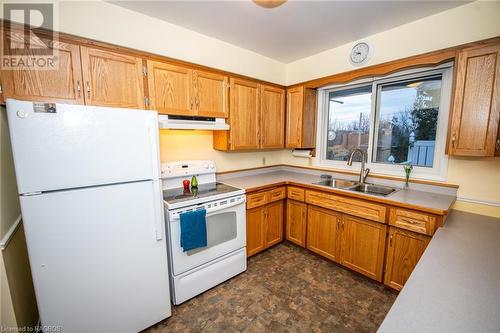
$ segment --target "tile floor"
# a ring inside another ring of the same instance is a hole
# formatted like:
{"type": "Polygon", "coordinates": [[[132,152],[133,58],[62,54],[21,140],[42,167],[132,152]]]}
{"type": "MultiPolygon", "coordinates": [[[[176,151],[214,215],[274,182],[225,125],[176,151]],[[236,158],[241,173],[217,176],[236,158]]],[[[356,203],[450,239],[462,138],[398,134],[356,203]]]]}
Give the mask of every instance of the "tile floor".
{"type": "Polygon", "coordinates": [[[397,296],[396,292],[380,284],[289,243],[282,243],[249,259],[246,272],[174,308],[172,316],[145,331],[149,333],[170,332],[349,332],[375,332],[397,296]]]}

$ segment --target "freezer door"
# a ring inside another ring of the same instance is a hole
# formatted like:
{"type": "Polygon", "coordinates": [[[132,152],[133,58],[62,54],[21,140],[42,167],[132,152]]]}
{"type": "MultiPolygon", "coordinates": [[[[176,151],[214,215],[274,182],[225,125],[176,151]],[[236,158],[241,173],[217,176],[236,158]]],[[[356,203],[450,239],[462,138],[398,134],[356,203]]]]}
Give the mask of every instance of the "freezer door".
{"type": "Polygon", "coordinates": [[[157,113],[153,111],[61,104],[55,104],[55,108],[51,109],[33,102],[25,102],[9,99],[7,103],[7,112],[19,193],[39,192],[140,180],[160,178],[159,163],[158,126],[157,113]]]}
{"type": "Polygon", "coordinates": [[[55,192],[21,197],[21,206],[31,268],[40,317],[43,325],[55,327],[63,332],[137,332],[171,315],[166,244],[164,236],[163,213],[160,181],[145,181],[141,182],[55,192]]]}

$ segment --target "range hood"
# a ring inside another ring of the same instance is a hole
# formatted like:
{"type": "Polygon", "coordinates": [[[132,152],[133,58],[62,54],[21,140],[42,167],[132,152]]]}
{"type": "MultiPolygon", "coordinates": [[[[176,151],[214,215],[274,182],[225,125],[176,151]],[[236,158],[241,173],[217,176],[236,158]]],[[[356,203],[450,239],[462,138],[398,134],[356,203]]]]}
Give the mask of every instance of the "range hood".
{"type": "Polygon", "coordinates": [[[203,130],[228,130],[230,126],[226,123],[224,118],[197,117],[189,116],[165,115],[158,115],[159,127],[165,129],[180,129],[203,130]]]}

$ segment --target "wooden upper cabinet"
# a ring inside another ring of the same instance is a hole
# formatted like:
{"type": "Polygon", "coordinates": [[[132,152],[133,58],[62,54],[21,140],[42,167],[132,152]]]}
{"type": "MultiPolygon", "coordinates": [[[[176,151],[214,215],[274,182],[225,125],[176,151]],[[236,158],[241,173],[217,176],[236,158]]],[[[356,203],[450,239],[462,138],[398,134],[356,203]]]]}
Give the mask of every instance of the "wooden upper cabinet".
{"type": "Polygon", "coordinates": [[[228,77],[223,75],[203,71],[193,70],[192,81],[194,100],[194,107],[198,116],[204,117],[227,118],[228,116],[228,77]]]}
{"type": "Polygon", "coordinates": [[[260,116],[261,140],[261,148],[284,148],[284,134],[285,130],[284,126],[285,120],[285,90],[283,89],[265,85],[261,85],[260,116]]]}
{"type": "Polygon", "coordinates": [[[288,199],[287,201],[286,216],[286,239],[303,247],[307,246],[306,245],[306,240],[307,210],[307,204],[302,202],[297,201],[288,199]]]}
{"type": "Polygon", "coordinates": [[[450,155],[467,156],[494,156],[496,148],[500,149],[500,144],[496,144],[499,126],[500,110],[500,44],[464,49],[458,53],[456,68],[455,87],[451,120],[448,149],[450,155]]]}
{"type": "Polygon", "coordinates": [[[185,67],[173,65],[167,63],[147,60],[148,76],[148,87],[150,103],[150,108],[157,111],[162,114],[191,116],[196,114],[194,107],[194,96],[192,84],[192,70],[185,67]]]}
{"type": "Polygon", "coordinates": [[[286,126],[286,148],[315,148],[316,132],[316,118],[317,110],[316,91],[317,90],[300,86],[287,90],[286,126]]]}
{"type": "Polygon", "coordinates": [[[310,205],[308,206],[307,229],[307,248],[312,251],[330,259],[339,263],[341,236],[340,238],[342,215],[334,211],[310,205]]]}
{"type": "MultiPolygon", "coordinates": [[[[2,78],[3,99],[11,98],[25,100],[79,104],[84,103],[80,57],[80,51],[79,46],[57,41],[51,42],[41,39],[49,44],[54,52],[53,55],[57,57],[54,68],[52,69],[35,69],[28,67],[10,70],[3,70],[1,74],[2,78]]],[[[5,33],[6,41],[4,45],[8,54],[13,55],[19,54],[16,50],[10,48],[11,37],[15,38],[15,34],[22,34],[22,32],[13,31],[5,33]]],[[[24,40],[23,36],[18,40],[24,40]]]]}
{"type": "Polygon", "coordinates": [[[429,236],[420,235],[416,233],[402,230],[394,227],[390,227],[389,234],[389,242],[387,248],[386,267],[385,272],[384,283],[388,286],[398,290],[401,290],[407,280],[424,252],[430,240],[429,236]]]}
{"type": "Polygon", "coordinates": [[[380,282],[382,281],[383,263],[385,249],[386,231],[386,225],[347,215],[344,214],[342,222],[342,239],[340,263],[343,265],[380,282]]]}
{"type": "Polygon", "coordinates": [[[285,90],[274,86],[266,85],[262,85],[254,81],[232,78],[230,80],[229,101],[229,121],[230,127],[229,131],[216,131],[213,135],[213,145],[215,149],[222,150],[244,150],[267,149],[278,149],[284,147],[285,98],[285,90]]]}
{"type": "Polygon", "coordinates": [[[113,107],[136,108],[145,108],[144,96],[142,59],[133,56],[97,49],[85,47],[81,47],[81,54],[83,78],[84,82],[85,100],[87,105],[92,105],[113,107]]]}
{"type": "Polygon", "coordinates": [[[230,83],[230,135],[229,141],[230,149],[235,150],[258,149],[260,145],[259,116],[260,103],[259,102],[260,94],[259,85],[253,81],[231,78],[230,83]]]}

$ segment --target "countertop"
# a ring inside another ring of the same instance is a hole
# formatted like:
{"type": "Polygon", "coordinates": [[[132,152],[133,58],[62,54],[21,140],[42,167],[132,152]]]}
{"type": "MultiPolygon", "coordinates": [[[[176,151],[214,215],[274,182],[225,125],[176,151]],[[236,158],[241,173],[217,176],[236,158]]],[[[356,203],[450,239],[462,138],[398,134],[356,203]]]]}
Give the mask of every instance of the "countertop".
{"type": "Polygon", "coordinates": [[[449,215],[444,226],[437,231],[410,277],[396,300],[378,331],[379,333],[394,332],[500,332],[500,219],[469,213],[452,210],[449,215]]]}
{"type": "Polygon", "coordinates": [[[315,185],[312,183],[320,181],[320,176],[303,172],[281,171],[273,171],[269,172],[221,179],[223,183],[244,189],[248,192],[274,185],[285,184],[293,184],[305,186],[312,188],[370,200],[387,204],[392,204],[422,210],[441,215],[446,215],[456,199],[455,196],[412,190],[400,190],[386,197],[378,196],[338,189],[320,185],[315,185]]]}

